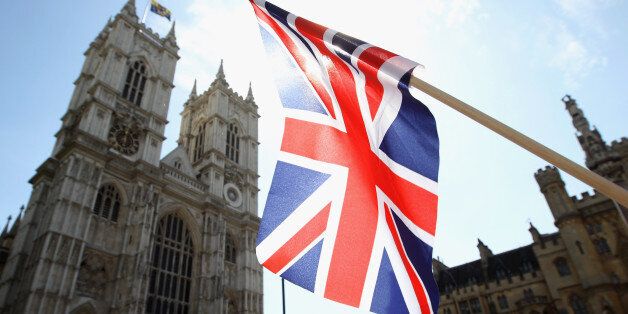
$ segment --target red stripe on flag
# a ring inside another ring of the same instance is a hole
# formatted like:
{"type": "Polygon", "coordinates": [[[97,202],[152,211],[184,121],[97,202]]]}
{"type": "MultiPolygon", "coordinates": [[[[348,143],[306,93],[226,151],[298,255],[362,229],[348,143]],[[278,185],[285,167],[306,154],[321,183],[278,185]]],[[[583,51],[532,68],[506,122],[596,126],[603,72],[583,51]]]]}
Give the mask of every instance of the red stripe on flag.
{"type": "Polygon", "coordinates": [[[364,73],[366,82],[365,83],[365,94],[366,94],[372,120],[375,116],[380,107],[383,97],[384,89],[382,84],[379,80],[378,75],[379,70],[382,64],[388,59],[383,55],[377,52],[382,49],[375,47],[370,47],[360,54],[357,64],[359,69],[364,73]]]}
{"type": "Polygon", "coordinates": [[[320,98],[330,114],[332,118],[335,118],[335,114],[332,103],[331,97],[324,86],[323,82],[318,81],[313,73],[320,72],[319,66],[318,62],[314,64],[305,56],[311,53],[309,51],[301,52],[298,46],[294,43],[289,35],[285,33],[281,26],[254,3],[252,2],[255,13],[258,18],[272,28],[278,36],[303,72],[305,73],[308,80],[320,98]]]}
{"type": "Polygon", "coordinates": [[[395,243],[397,250],[400,254],[403,264],[409,277],[414,291],[418,301],[422,313],[431,313],[426,294],[423,286],[414,267],[411,264],[407,255],[406,254],[402,244],[395,224],[391,215],[389,207],[385,203],[385,211],[386,221],[395,243]]]}
{"type": "Polygon", "coordinates": [[[267,260],[263,264],[266,268],[275,273],[277,273],[281,270],[291,261],[295,258],[325,231],[329,214],[331,204],[328,204],[297,233],[289,240],[267,260]]]}

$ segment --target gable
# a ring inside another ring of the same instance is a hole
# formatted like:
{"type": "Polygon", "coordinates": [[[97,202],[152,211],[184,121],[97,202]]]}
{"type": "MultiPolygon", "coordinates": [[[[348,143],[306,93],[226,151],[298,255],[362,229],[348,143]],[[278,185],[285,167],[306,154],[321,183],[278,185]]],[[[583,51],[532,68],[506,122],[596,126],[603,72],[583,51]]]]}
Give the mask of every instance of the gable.
{"type": "Polygon", "coordinates": [[[161,161],[161,163],[168,165],[179,170],[185,174],[191,177],[197,177],[197,172],[193,168],[187,153],[182,146],[178,146],[174,150],[167,154],[161,161]]]}

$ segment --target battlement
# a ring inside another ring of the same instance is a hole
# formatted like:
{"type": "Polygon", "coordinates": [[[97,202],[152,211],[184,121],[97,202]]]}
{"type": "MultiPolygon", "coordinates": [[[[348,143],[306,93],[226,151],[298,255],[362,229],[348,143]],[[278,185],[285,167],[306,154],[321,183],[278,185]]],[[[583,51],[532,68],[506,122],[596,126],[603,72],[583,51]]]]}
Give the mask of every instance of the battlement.
{"type": "Polygon", "coordinates": [[[583,192],[579,195],[577,195],[571,196],[571,198],[574,202],[578,202],[579,203],[594,200],[600,197],[600,194],[596,191],[594,189],[592,194],[588,191],[583,192]]]}
{"type": "Polygon", "coordinates": [[[628,156],[628,138],[624,137],[623,137],[619,140],[613,140],[610,146],[611,150],[619,154],[621,157],[628,156]]]}
{"type": "Polygon", "coordinates": [[[534,175],[537,182],[542,190],[548,186],[555,183],[564,186],[564,183],[557,168],[553,166],[547,166],[543,169],[539,169],[534,175]]]}
{"type": "Polygon", "coordinates": [[[569,95],[565,95],[562,99],[566,106],[566,108],[569,108],[571,106],[576,105],[576,103],[575,99],[571,98],[571,96],[569,95]]]}

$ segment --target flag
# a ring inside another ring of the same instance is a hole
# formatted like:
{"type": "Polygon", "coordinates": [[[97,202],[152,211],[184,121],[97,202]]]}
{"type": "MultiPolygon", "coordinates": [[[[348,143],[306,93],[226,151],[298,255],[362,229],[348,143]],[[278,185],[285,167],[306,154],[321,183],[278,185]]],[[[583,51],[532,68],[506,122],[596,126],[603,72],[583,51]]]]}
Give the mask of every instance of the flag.
{"type": "Polygon", "coordinates": [[[154,13],[167,18],[170,22],[171,18],[171,11],[159,3],[155,0],[151,0],[150,10],[154,13]]]}
{"type": "Polygon", "coordinates": [[[440,296],[432,272],[432,256],[437,214],[437,183],[439,159],[439,143],[435,120],[427,107],[410,94],[408,86],[412,72],[418,64],[388,51],[294,15],[266,1],[251,0],[276,80],[285,118],[283,137],[256,244],[257,258],[264,267],[291,282],[328,299],[378,313],[436,313],[440,296]]]}

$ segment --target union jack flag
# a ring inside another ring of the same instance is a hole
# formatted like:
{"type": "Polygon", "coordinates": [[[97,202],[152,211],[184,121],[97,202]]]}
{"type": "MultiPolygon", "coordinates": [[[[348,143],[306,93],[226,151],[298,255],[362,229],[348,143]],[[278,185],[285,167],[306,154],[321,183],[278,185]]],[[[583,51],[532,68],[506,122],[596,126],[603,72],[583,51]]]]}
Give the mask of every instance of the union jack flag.
{"type": "Polygon", "coordinates": [[[385,50],[294,15],[266,1],[251,0],[276,79],[285,117],[284,131],[280,151],[257,239],[257,256],[263,266],[287,280],[328,299],[378,313],[437,313],[439,297],[431,266],[437,211],[437,182],[439,159],[439,144],[435,120],[427,107],[410,94],[408,86],[412,71],[418,64],[385,50]]]}

